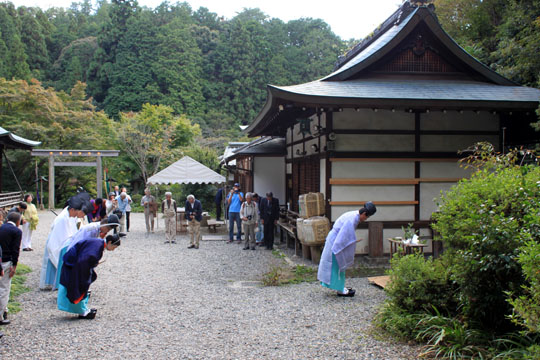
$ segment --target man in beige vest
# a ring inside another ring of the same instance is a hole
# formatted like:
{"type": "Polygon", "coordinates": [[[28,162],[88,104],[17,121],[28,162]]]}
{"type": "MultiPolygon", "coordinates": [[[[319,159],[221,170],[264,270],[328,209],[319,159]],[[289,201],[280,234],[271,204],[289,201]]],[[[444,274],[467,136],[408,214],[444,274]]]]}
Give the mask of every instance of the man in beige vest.
{"type": "Polygon", "coordinates": [[[145,191],[145,196],[141,200],[141,204],[144,208],[144,212],[146,227],[146,237],[150,232],[154,233],[154,212],[155,212],[154,208],[157,207],[156,201],[154,196],[152,196],[149,187],[145,191]]]}
{"type": "Polygon", "coordinates": [[[166,239],[165,243],[171,243],[176,244],[175,238],[176,234],[176,212],[177,208],[175,200],[172,199],[172,192],[165,192],[166,199],[162,203],[162,211],[165,222],[166,239]]]}

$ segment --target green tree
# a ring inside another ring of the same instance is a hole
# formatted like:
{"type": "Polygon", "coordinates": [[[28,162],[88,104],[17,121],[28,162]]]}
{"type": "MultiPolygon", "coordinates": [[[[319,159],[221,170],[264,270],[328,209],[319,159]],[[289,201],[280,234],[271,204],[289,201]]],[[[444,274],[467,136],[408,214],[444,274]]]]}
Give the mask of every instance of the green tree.
{"type": "MultiPolygon", "coordinates": [[[[51,88],[44,88],[36,79],[29,82],[22,80],[6,80],[0,78],[0,123],[5,128],[27,138],[42,141],[42,148],[71,149],[91,148],[98,149],[110,149],[115,143],[113,122],[101,111],[96,111],[95,107],[85,93],[86,84],[76,83],[70,93],[58,92],[51,88]]],[[[90,169],[58,168],[56,172],[57,193],[60,197],[59,203],[74,189],[74,185],[69,179],[78,178],[78,184],[90,189],[95,188],[95,171],[90,169]]],[[[10,153],[15,170],[22,182],[23,189],[33,189],[34,174],[33,161],[28,151],[10,153]]],[[[40,169],[48,167],[46,159],[39,158],[40,169]]]]}
{"type": "Polygon", "coordinates": [[[168,162],[179,152],[174,149],[186,145],[193,141],[196,136],[200,135],[199,125],[192,125],[188,119],[182,116],[175,116],[171,107],[159,105],[144,104],[140,112],[121,113],[120,122],[116,129],[118,135],[119,143],[122,148],[139,167],[142,180],[146,184],[148,178],[158,171],[163,161],[168,162]]]}
{"type": "Polygon", "coordinates": [[[17,25],[18,21],[15,8],[12,3],[2,3],[0,6],[0,49],[5,51],[0,52],[0,77],[9,78],[28,79],[30,75],[30,69],[28,65],[24,45],[21,40],[20,33],[17,25]]]}

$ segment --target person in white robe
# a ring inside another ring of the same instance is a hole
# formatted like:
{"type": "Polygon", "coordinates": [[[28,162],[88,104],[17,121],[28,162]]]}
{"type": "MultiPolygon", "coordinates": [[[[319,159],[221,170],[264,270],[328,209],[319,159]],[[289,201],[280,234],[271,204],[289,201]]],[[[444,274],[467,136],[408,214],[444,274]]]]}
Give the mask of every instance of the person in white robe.
{"type": "Polygon", "coordinates": [[[77,232],[77,219],[85,217],[85,211],[86,207],[84,202],[77,198],[77,196],[74,196],[68,200],[68,206],[66,206],[53,222],[45,247],[40,278],[40,289],[45,290],[49,289],[53,290],[56,289],[56,274],[60,252],[65,241],[77,232]]]}
{"type": "Polygon", "coordinates": [[[357,242],[356,235],[356,229],[359,223],[365,221],[376,212],[376,207],[372,202],[368,202],[358,211],[349,211],[340,216],[335,222],[332,229],[327,236],[324,248],[321,257],[318,269],[318,279],[323,286],[337,291],[338,296],[352,297],[355,293],[354,289],[345,287],[345,272],[347,268],[353,265],[357,242]]]}

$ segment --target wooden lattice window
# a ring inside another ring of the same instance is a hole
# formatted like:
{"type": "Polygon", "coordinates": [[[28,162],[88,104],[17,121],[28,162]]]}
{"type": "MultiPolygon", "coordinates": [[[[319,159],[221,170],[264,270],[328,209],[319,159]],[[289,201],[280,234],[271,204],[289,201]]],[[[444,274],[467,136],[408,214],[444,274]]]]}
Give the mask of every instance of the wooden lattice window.
{"type": "Polygon", "coordinates": [[[412,47],[401,52],[393,59],[389,62],[383,65],[379,71],[388,72],[412,72],[435,73],[444,73],[455,72],[455,69],[445,61],[439,55],[429,48],[424,50],[421,54],[417,54],[412,47]]]}
{"type": "Polygon", "coordinates": [[[293,211],[298,211],[298,199],[301,194],[305,194],[311,192],[320,192],[320,164],[318,158],[307,158],[300,162],[293,163],[292,170],[292,196],[291,203],[293,211]]]}

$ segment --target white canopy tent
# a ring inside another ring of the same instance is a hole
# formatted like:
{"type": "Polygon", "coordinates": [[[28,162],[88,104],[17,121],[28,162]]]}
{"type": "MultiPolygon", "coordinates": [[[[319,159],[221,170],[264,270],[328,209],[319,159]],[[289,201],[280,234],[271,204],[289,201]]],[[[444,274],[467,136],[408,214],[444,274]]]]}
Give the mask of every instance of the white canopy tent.
{"type": "Polygon", "coordinates": [[[225,184],[226,178],[188,156],[184,156],[184,157],[149,178],[147,182],[148,185],[155,185],[162,184],[166,185],[173,184],[225,184]]]}
{"type": "Polygon", "coordinates": [[[146,183],[155,185],[160,184],[221,184],[226,182],[225,177],[219,174],[202,164],[188,156],[184,156],[184,157],[149,178],[146,183]]]}

